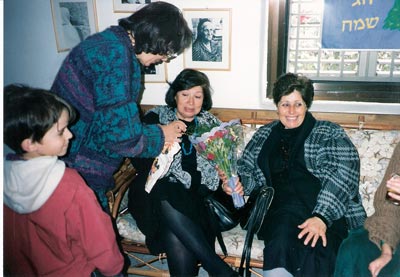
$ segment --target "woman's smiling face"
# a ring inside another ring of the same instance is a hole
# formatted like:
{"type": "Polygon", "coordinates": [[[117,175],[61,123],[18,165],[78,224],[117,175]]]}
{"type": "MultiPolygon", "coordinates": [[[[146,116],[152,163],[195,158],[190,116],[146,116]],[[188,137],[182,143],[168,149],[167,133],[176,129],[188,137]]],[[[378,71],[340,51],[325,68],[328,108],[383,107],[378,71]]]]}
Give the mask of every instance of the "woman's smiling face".
{"type": "Polygon", "coordinates": [[[280,122],[284,125],[286,129],[290,129],[298,127],[303,123],[307,109],[306,105],[302,98],[301,94],[296,90],[288,95],[282,96],[282,97],[277,106],[277,111],[280,122]]]}

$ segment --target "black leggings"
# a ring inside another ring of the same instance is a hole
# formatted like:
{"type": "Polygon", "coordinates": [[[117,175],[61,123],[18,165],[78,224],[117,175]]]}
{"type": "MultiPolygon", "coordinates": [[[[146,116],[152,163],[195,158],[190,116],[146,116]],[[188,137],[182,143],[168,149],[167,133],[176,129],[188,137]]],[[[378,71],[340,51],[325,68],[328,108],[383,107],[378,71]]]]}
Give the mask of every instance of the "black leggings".
{"type": "Polygon", "coordinates": [[[212,276],[237,276],[235,272],[216,254],[214,248],[210,244],[201,228],[190,219],[172,207],[166,200],[161,201],[162,224],[163,228],[162,233],[162,239],[166,250],[168,266],[171,276],[197,276],[199,268],[198,263],[200,262],[203,268],[212,276]]]}

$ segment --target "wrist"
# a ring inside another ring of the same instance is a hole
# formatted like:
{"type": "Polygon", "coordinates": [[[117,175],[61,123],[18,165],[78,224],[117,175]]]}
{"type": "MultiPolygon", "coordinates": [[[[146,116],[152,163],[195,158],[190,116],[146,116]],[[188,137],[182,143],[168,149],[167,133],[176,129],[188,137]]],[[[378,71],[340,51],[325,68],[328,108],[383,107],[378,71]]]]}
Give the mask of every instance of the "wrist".
{"type": "Polygon", "coordinates": [[[326,226],[327,227],[328,227],[328,223],[326,219],[321,215],[317,213],[314,213],[313,216],[319,218],[326,226]]]}
{"type": "Polygon", "coordinates": [[[381,256],[385,256],[392,257],[392,253],[384,252],[383,253],[382,251],[381,256]]]}
{"type": "Polygon", "coordinates": [[[381,242],[381,253],[382,255],[386,255],[391,257],[393,253],[393,251],[392,247],[388,244],[382,241],[381,242]]]}

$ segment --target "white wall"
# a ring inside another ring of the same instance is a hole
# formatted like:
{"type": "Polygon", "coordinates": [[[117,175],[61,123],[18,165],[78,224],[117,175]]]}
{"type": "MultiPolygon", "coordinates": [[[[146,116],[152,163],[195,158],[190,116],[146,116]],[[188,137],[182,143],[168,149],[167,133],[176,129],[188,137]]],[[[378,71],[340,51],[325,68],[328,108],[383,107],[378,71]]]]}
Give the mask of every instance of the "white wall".
{"type": "MultiPolygon", "coordinates": [[[[206,1],[192,0],[167,0],[180,8],[195,8],[199,9],[228,8],[232,9],[231,60],[231,71],[204,71],[209,77],[214,90],[213,100],[215,107],[261,109],[275,109],[271,102],[265,99],[266,71],[265,61],[266,57],[266,40],[265,36],[267,8],[267,0],[251,0],[247,1],[235,0],[210,0],[206,1]]],[[[52,21],[50,0],[4,0],[4,85],[15,82],[25,83],[37,87],[50,88],[52,82],[62,61],[68,52],[57,53],[53,24],[52,21]]],[[[356,103],[352,102],[348,103],[319,101],[315,101],[312,110],[317,111],[332,111],[400,114],[400,104],[356,103]]],[[[129,16],[131,13],[114,13],[112,0],[94,0],[96,5],[97,21],[99,32],[111,25],[116,25],[119,18],[129,16]]],[[[148,83],[142,99],[142,104],[164,104],[164,95],[167,88],[167,84],[148,83]]],[[[167,65],[168,80],[172,81],[177,74],[183,69],[183,58],[180,56],[167,65]]]]}
{"type": "Polygon", "coordinates": [[[50,1],[36,0],[4,0],[4,85],[15,82],[24,83],[34,86],[46,88],[50,87],[57,70],[67,53],[57,53],[51,13],[50,1]]]}
{"type": "MultiPolygon", "coordinates": [[[[262,68],[262,59],[263,46],[260,39],[261,30],[265,25],[262,21],[262,0],[252,0],[250,5],[245,1],[234,0],[230,1],[215,1],[177,0],[172,2],[180,8],[197,8],[201,9],[214,8],[232,8],[231,63],[231,71],[204,71],[209,77],[214,90],[214,107],[251,108],[259,108],[261,87],[260,74],[262,68]]],[[[57,53],[53,26],[52,21],[50,0],[6,0],[4,4],[5,10],[5,32],[4,41],[5,65],[4,84],[20,82],[39,87],[50,88],[53,79],[62,61],[66,56],[66,52],[57,53]]],[[[118,18],[129,16],[131,13],[113,13],[112,0],[96,0],[98,30],[103,30],[111,25],[116,25],[118,18]]],[[[141,103],[148,104],[164,104],[164,96],[167,88],[167,84],[148,83],[141,103]]],[[[180,56],[167,65],[168,80],[172,80],[183,68],[183,58],[180,56]]]]}

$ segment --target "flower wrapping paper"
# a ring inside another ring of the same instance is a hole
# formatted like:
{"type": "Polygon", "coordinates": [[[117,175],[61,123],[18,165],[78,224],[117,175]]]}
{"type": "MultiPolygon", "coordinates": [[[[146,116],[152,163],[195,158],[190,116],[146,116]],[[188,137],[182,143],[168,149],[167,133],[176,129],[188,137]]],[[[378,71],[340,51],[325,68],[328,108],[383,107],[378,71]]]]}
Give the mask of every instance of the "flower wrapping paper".
{"type": "MultiPolygon", "coordinates": [[[[243,150],[244,146],[243,130],[239,119],[235,119],[228,122],[225,122],[218,126],[199,126],[196,130],[194,134],[189,137],[197,152],[199,154],[206,158],[207,160],[216,165],[222,170],[229,179],[229,186],[234,189],[237,177],[237,160],[240,156],[243,150]]],[[[245,204],[244,197],[235,192],[232,194],[234,205],[237,209],[241,207],[245,204]]]]}
{"type": "Polygon", "coordinates": [[[173,143],[165,143],[164,147],[161,153],[154,160],[147,179],[145,186],[145,191],[149,193],[152,189],[158,179],[164,177],[170,167],[175,155],[180,151],[180,147],[179,143],[175,142],[173,143]]]}

